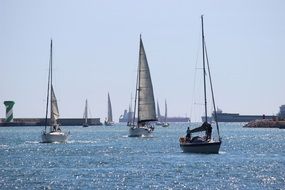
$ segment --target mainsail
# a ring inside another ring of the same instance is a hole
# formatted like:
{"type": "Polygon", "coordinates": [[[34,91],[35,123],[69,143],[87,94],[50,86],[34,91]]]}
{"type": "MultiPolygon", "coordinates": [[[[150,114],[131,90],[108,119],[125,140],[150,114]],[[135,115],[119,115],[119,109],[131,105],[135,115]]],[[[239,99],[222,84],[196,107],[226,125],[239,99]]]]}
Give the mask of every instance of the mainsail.
{"type": "Polygon", "coordinates": [[[112,109],[110,97],[108,92],[108,116],[107,121],[109,122],[113,122],[112,109]]]}
{"type": "Polygon", "coordinates": [[[149,68],[145,52],[142,40],[140,37],[139,61],[138,72],[138,122],[156,121],[157,120],[156,116],[155,107],[154,95],[153,90],[149,68]]]}

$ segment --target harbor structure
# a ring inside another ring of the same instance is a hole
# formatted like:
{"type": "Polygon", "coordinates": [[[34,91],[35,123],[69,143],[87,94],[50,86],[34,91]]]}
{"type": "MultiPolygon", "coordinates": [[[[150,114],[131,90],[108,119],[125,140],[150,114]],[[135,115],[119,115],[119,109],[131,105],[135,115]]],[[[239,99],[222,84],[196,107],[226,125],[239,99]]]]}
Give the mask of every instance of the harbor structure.
{"type": "MultiPolygon", "coordinates": [[[[13,122],[5,122],[7,121],[3,118],[0,118],[0,126],[45,126],[45,118],[14,118],[13,122]]],[[[59,122],[61,126],[82,126],[82,122],[83,124],[85,120],[84,118],[62,118],[58,119],[58,124],[59,122]]],[[[88,118],[88,122],[89,126],[98,126],[103,124],[100,122],[100,118],[88,118]]],[[[49,118],[47,122],[50,123],[49,118]]]]}
{"type": "Polygon", "coordinates": [[[15,103],[14,101],[4,101],[4,104],[6,108],[6,117],[5,122],[9,123],[12,122],[13,122],[13,107],[15,103]]]}

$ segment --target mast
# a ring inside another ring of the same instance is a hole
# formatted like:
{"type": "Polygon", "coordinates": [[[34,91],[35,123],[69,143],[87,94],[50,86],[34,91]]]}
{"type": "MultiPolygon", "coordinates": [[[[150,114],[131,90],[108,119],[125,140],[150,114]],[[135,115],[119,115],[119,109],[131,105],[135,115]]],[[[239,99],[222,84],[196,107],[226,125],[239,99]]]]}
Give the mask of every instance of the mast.
{"type": "MultiPolygon", "coordinates": [[[[141,33],[140,36],[140,40],[139,55],[139,59],[138,74],[138,78],[137,82],[138,80],[138,84],[137,93],[139,93],[140,93],[140,84],[141,70],[140,66],[141,62],[140,64],[141,60],[141,53],[142,55],[141,48],[142,44],[141,33]]],[[[137,123],[140,123],[140,112],[139,105],[138,105],[138,119],[137,123]]],[[[138,103],[139,104],[140,100],[140,95],[138,94],[138,100],[137,98],[138,103]]]]}
{"type": "MultiPolygon", "coordinates": [[[[51,41],[51,48],[50,61],[51,59],[50,64],[50,84],[51,88],[53,88],[52,85],[53,87],[52,78],[53,80],[52,73],[52,60],[53,62],[52,57],[52,52],[53,54],[52,49],[52,39],[51,41]]],[[[50,112],[50,116],[51,114],[50,118],[52,118],[52,106],[53,108],[52,103],[52,97],[50,100],[50,106],[51,104],[50,109],[51,109],[50,112]]]]}
{"type": "Polygon", "coordinates": [[[48,111],[49,99],[50,85],[51,73],[52,57],[52,40],[51,38],[50,50],[50,54],[49,65],[48,80],[48,84],[47,95],[46,110],[45,125],[45,130],[46,132],[47,124],[48,111]]]}
{"type": "MultiPolygon", "coordinates": [[[[134,110],[133,121],[133,125],[135,125],[135,120],[136,110],[137,102],[138,94],[139,88],[138,90],[139,78],[139,70],[140,56],[140,52],[139,54],[139,59],[138,63],[137,76],[136,84],[135,97],[134,110]]],[[[140,38],[141,40],[141,36],[140,34],[140,38]]],[[[139,110],[137,111],[139,112],[139,110]]],[[[137,114],[139,115],[139,113],[137,114]]],[[[139,48],[140,50],[140,47],[139,48]]]]}
{"type": "Polygon", "coordinates": [[[135,117],[136,113],[137,99],[138,85],[138,75],[139,75],[137,72],[137,80],[136,85],[135,98],[134,108],[133,121],[133,126],[135,123],[135,117]]]}
{"type": "Polygon", "coordinates": [[[203,72],[204,88],[204,98],[205,114],[205,122],[207,123],[207,98],[206,94],[207,96],[206,89],[206,75],[205,60],[205,45],[204,32],[203,19],[203,15],[201,15],[202,31],[202,44],[203,60],[203,72]]]}

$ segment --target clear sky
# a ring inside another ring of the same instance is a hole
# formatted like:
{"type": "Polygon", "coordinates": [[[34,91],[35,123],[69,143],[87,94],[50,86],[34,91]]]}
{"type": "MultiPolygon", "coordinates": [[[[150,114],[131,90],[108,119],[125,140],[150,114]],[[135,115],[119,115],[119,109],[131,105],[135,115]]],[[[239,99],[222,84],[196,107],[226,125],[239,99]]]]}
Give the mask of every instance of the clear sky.
{"type": "Polygon", "coordinates": [[[191,116],[193,120],[199,120],[201,113],[193,109],[194,85],[194,77],[196,64],[201,64],[200,14],[204,14],[205,33],[212,74],[217,105],[225,112],[238,112],[242,114],[277,114],[280,104],[285,104],[284,74],[285,70],[285,0],[205,0],[201,1],[187,0],[146,0],[142,1],[134,0],[51,0],[47,1],[39,0],[0,0],[0,66],[1,72],[0,89],[0,117],[5,117],[4,100],[12,100],[16,102],[14,109],[14,117],[44,117],[49,57],[49,44],[52,37],[54,48],[54,88],[58,101],[61,117],[82,117],[85,99],[88,98],[91,112],[93,117],[100,117],[103,121],[107,113],[107,93],[110,93],[115,121],[129,105],[131,94],[135,92],[136,71],[138,60],[139,35],[141,32],[150,68],[155,96],[159,100],[162,114],[164,108],[163,101],[168,100],[168,116],[191,116]]]}

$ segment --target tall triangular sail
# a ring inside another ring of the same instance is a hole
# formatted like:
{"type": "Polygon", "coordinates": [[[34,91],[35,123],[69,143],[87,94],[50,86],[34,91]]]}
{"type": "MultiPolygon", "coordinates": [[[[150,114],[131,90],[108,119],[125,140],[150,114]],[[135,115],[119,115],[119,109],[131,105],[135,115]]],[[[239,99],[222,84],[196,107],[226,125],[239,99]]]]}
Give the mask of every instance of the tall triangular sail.
{"type": "Polygon", "coordinates": [[[167,103],[165,99],[165,113],[164,122],[167,122],[167,103]]]}
{"type": "Polygon", "coordinates": [[[157,120],[160,121],[161,119],[160,109],[158,101],[157,102],[157,120]]]}
{"type": "Polygon", "coordinates": [[[51,117],[50,115],[51,119],[51,125],[53,126],[57,125],[57,120],[59,117],[59,112],[56,98],[53,87],[51,84],[51,117]]]}
{"type": "Polygon", "coordinates": [[[84,123],[87,124],[88,122],[88,102],[86,98],[84,113],[84,123]]]}
{"type": "Polygon", "coordinates": [[[109,122],[113,122],[112,109],[110,97],[108,92],[108,114],[107,121],[109,122]]]}
{"type": "Polygon", "coordinates": [[[132,108],[130,103],[129,107],[128,114],[127,122],[130,123],[132,120],[132,108]]]}
{"type": "Polygon", "coordinates": [[[138,75],[138,122],[156,121],[158,119],[156,118],[155,103],[153,89],[150,73],[148,64],[143,44],[141,37],[140,40],[139,58],[138,75]]]}

